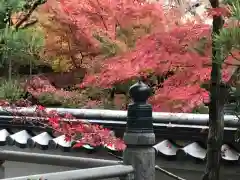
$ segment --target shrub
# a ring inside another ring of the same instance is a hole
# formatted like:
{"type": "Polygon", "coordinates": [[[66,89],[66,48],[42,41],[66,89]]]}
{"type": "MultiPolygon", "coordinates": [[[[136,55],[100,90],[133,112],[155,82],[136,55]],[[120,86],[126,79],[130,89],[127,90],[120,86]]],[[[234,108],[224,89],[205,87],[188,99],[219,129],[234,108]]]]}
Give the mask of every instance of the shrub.
{"type": "Polygon", "coordinates": [[[14,102],[19,100],[23,98],[24,98],[25,94],[26,94],[23,88],[17,80],[8,80],[10,81],[3,80],[2,82],[1,80],[0,91],[0,99],[8,100],[10,102],[14,102]]]}

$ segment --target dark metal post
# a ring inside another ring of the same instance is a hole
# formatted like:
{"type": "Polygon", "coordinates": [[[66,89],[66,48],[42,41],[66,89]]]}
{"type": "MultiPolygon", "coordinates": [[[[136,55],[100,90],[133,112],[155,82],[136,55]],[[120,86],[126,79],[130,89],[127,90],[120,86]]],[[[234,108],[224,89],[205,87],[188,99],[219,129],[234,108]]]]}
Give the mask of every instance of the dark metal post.
{"type": "MultiPolygon", "coordinates": [[[[150,95],[151,91],[149,87],[145,84],[140,81],[135,84],[130,88],[129,93],[132,99],[133,99],[133,103],[129,104],[128,109],[127,120],[127,124],[126,131],[124,135],[124,140],[127,146],[123,154],[123,160],[124,164],[128,165],[132,165],[134,168],[134,180],[155,180],[155,151],[152,146],[155,144],[155,135],[153,129],[152,109],[151,105],[146,102],[150,95]]],[[[129,179],[133,179],[130,176],[129,179]]]]}

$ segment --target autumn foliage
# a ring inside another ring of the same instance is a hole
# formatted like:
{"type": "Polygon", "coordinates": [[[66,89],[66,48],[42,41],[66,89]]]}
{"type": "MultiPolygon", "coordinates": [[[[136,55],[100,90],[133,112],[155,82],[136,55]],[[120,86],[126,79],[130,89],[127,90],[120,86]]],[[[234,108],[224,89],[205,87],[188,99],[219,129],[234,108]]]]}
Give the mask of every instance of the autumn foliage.
{"type": "MultiPolygon", "coordinates": [[[[34,113],[32,115],[33,119],[25,117],[23,113],[19,113],[19,107],[15,108],[14,106],[10,106],[11,113],[14,113],[13,123],[17,122],[17,123],[21,122],[33,124],[38,124],[38,127],[46,129],[46,128],[50,128],[55,135],[65,135],[65,141],[72,143],[72,148],[80,148],[84,145],[89,145],[92,147],[106,147],[117,150],[123,150],[125,147],[124,141],[118,138],[114,135],[114,132],[100,125],[90,123],[86,120],[81,120],[77,119],[70,114],[60,114],[54,110],[50,110],[50,111],[46,108],[42,106],[36,106],[34,113]]],[[[9,109],[9,104],[6,102],[0,101],[2,107],[6,107],[6,111],[10,110],[9,109]]],[[[24,105],[27,106],[27,104],[24,105]]]]}
{"type": "MultiPolygon", "coordinates": [[[[77,148],[87,144],[93,146],[93,147],[100,146],[109,146],[114,148],[118,150],[123,150],[125,147],[124,142],[114,136],[113,132],[108,129],[101,127],[103,126],[95,125],[91,124],[86,121],[76,121],[76,120],[73,116],[69,114],[65,114],[64,116],[60,116],[56,111],[47,111],[44,107],[40,106],[38,106],[36,110],[36,113],[42,117],[46,117],[47,119],[45,126],[46,125],[47,125],[53,128],[53,129],[56,133],[60,133],[65,135],[65,140],[68,141],[72,141],[76,143],[73,147],[77,148]],[[75,119],[75,124],[74,122],[75,119]]],[[[40,123],[44,124],[43,122],[40,123]]]]}
{"type": "Polygon", "coordinates": [[[94,1],[81,1],[75,0],[69,1],[57,1],[49,0],[39,11],[39,13],[44,14],[39,17],[41,25],[46,35],[46,55],[52,57],[56,56],[66,67],[82,67],[94,70],[97,69],[97,64],[102,61],[103,58],[120,54],[125,52],[130,48],[134,46],[136,39],[148,33],[148,32],[161,27],[161,17],[165,15],[160,11],[152,11],[152,8],[158,8],[157,6],[149,4],[147,5],[141,5],[140,1],[131,1],[127,0],[121,1],[104,1],[100,0],[94,1]]]}
{"type": "MultiPolygon", "coordinates": [[[[49,0],[43,7],[40,12],[45,12],[48,23],[44,23],[44,17],[40,22],[46,34],[46,54],[54,57],[61,62],[67,62],[62,64],[69,70],[80,67],[86,70],[87,74],[83,83],[80,84],[81,88],[91,87],[100,88],[109,88],[136,79],[141,78],[147,80],[154,90],[154,95],[150,100],[153,105],[155,111],[186,112],[190,112],[195,108],[208,101],[208,90],[201,85],[207,84],[209,81],[211,58],[211,27],[203,22],[204,18],[195,16],[189,19],[185,19],[183,14],[175,8],[167,8],[160,3],[150,3],[140,0],[59,0],[57,1],[49,0]]],[[[206,16],[223,14],[227,16],[230,13],[225,8],[209,10],[206,16]]],[[[231,66],[223,64],[223,80],[228,81],[231,75],[231,66]]],[[[232,58],[230,56],[226,62],[231,62],[232,58]]]]}
{"type": "MultiPolygon", "coordinates": [[[[197,17],[186,19],[182,13],[176,9],[164,7],[161,3],[149,3],[143,0],[49,0],[38,12],[43,14],[40,19],[40,25],[45,34],[46,42],[44,56],[58,71],[70,71],[74,69],[82,69],[86,76],[79,86],[83,89],[95,88],[99,92],[106,89],[127,84],[132,81],[140,78],[151,86],[154,90],[150,101],[155,111],[174,112],[190,112],[204,103],[208,102],[209,96],[205,85],[210,82],[211,60],[211,26],[204,23],[203,18],[197,17]]],[[[66,136],[66,140],[72,140],[76,143],[75,147],[80,147],[84,144],[89,144],[93,146],[113,146],[117,149],[124,149],[124,143],[113,135],[111,131],[100,126],[91,124],[82,120],[77,120],[69,114],[61,116],[55,111],[48,112],[43,106],[38,106],[36,113],[40,118],[38,123],[42,123],[44,127],[50,127],[55,131],[66,136]]],[[[26,84],[26,89],[33,97],[38,98],[46,93],[61,97],[58,101],[75,101],[78,106],[86,104],[91,105],[102,104],[101,98],[84,97],[84,89],[81,94],[56,88],[50,81],[38,75],[31,78],[26,84]]],[[[233,56],[228,56],[223,67],[223,80],[228,81],[231,75],[233,56]]],[[[207,15],[228,15],[229,11],[223,8],[209,11],[207,15]]],[[[2,105],[9,105],[9,102],[2,101],[2,105]]],[[[24,107],[24,102],[20,102],[24,107]]]]}
{"type": "MultiPolygon", "coordinates": [[[[128,0],[113,1],[107,0],[87,0],[83,1],[77,0],[60,0],[58,3],[58,14],[60,19],[64,20],[74,28],[75,39],[78,39],[82,44],[83,51],[94,52],[98,58],[89,62],[91,69],[81,85],[82,88],[90,86],[108,88],[132,79],[156,77],[161,79],[154,83],[153,87],[155,91],[154,96],[150,99],[155,111],[180,112],[190,112],[195,108],[208,101],[208,91],[201,85],[209,82],[211,58],[211,39],[210,34],[211,30],[209,25],[205,24],[198,18],[183,21],[183,18],[179,12],[174,9],[169,9],[165,8],[159,3],[148,3],[144,1],[128,0]],[[108,51],[112,51],[112,56],[103,56],[102,47],[107,47],[106,42],[108,42],[108,51]],[[92,71],[95,64],[100,64],[97,71],[92,71]]],[[[226,81],[230,79],[229,66],[224,65],[223,74],[223,79],[226,81]]],[[[50,2],[47,7],[52,7],[50,2]]],[[[227,60],[231,61],[231,57],[227,60]]]]}

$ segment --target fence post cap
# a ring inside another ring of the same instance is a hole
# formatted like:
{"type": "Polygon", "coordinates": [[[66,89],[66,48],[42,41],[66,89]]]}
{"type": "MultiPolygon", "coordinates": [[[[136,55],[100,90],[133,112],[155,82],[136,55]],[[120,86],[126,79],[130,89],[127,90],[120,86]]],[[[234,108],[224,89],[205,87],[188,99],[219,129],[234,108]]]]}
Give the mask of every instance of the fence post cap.
{"type": "Polygon", "coordinates": [[[144,102],[142,103],[146,102],[149,97],[150,97],[151,91],[150,87],[141,81],[138,81],[138,82],[131,86],[129,90],[129,93],[134,102],[144,102]]]}

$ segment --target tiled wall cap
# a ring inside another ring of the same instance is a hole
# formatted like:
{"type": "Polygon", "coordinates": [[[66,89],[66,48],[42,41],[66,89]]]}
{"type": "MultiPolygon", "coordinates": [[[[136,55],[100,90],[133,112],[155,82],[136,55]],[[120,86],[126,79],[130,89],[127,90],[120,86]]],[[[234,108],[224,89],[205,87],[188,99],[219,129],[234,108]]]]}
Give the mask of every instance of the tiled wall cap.
{"type": "Polygon", "coordinates": [[[172,143],[168,140],[165,140],[153,146],[154,147],[156,151],[168,156],[175,156],[178,149],[178,147],[176,145],[172,143]]]}
{"type": "Polygon", "coordinates": [[[49,142],[49,141],[53,139],[47,132],[44,132],[40,134],[33,137],[29,139],[28,139],[27,143],[29,147],[34,147],[36,143],[37,144],[41,146],[48,146],[49,142]]]}

